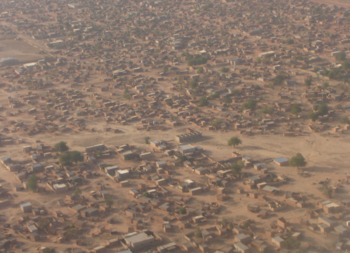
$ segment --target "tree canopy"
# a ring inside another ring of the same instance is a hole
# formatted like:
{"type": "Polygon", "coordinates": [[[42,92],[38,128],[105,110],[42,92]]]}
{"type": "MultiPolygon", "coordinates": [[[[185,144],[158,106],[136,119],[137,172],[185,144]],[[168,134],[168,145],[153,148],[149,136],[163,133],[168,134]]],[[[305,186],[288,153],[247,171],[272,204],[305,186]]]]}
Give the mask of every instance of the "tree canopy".
{"type": "Polygon", "coordinates": [[[244,164],[242,160],[241,160],[236,163],[232,164],[232,171],[235,175],[239,175],[240,174],[242,169],[244,166],[244,164]]]}
{"type": "Polygon", "coordinates": [[[339,51],[341,52],[336,53],[334,56],[337,61],[342,61],[346,60],[346,53],[343,51],[339,51]]]}
{"type": "Polygon", "coordinates": [[[291,109],[291,113],[293,114],[297,114],[301,112],[302,110],[300,106],[296,104],[293,104],[291,109]]]}
{"type": "Polygon", "coordinates": [[[199,100],[198,106],[199,105],[200,106],[204,106],[208,105],[209,102],[208,101],[206,97],[207,96],[202,96],[199,100]]]}
{"type": "Polygon", "coordinates": [[[27,187],[30,191],[35,192],[37,190],[38,186],[37,182],[38,180],[36,176],[34,175],[32,175],[28,178],[27,183],[27,187]]]}
{"type": "Polygon", "coordinates": [[[67,152],[60,155],[59,159],[59,163],[64,166],[69,165],[73,163],[78,163],[79,161],[83,161],[84,159],[83,155],[79,152],[77,151],[73,151],[71,152],[67,152]]]}
{"type": "Polygon", "coordinates": [[[257,101],[253,99],[249,99],[247,102],[243,103],[242,107],[245,109],[249,109],[254,110],[256,108],[257,102],[257,101]]]}
{"type": "Polygon", "coordinates": [[[60,152],[64,152],[69,150],[69,148],[66,143],[66,142],[61,141],[61,142],[55,144],[54,148],[55,150],[60,152]]]}
{"type": "Polygon", "coordinates": [[[296,155],[292,157],[289,161],[289,165],[293,167],[297,167],[299,169],[301,167],[305,167],[305,166],[307,163],[301,153],[297,153],[296,155]]]}
{"type": "Polygon", "coordinates": [[[82,192],[80,188],[79,187],[75,187],[77,188],[75,189],[73,194],[75,197],[79,197],[80,196],[82,192]]]}
{"type": "Polygon", "coordinates": [[[106,205],[110,208],[113,204],[114,202],[112,198],[110,198],[112,197],[108,195],[105,199],[105,201],[106,205]]]}
{"type": "Polygon", "coordinates": [[[243,143],[242,142],[238,137],[233,137],[229,139],[228,142],[228,146],[232,146],[233,148],[243,143]]]}

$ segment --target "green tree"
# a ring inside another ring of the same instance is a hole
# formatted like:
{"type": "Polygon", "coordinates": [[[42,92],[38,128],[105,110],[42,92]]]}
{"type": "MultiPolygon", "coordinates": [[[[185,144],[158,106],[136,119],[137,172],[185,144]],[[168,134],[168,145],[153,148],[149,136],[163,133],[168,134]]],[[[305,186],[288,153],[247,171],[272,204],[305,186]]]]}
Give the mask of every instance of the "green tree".
{"type": "Polygon", "coordinates": [[[114,202],[110,195],[109,195],[105,198],[105,202],[108,207],[111,208],[111,206],[112,206],[114,202]]]}
{"type": "Polygon", "coordinates": [[[192,79],[189,83],[189,86],[193,89],[195,89],[198,85],[198,83],[196,79],[192,79]]]}
{"type": "Polygon", "coordinates": [[[350,69],[350,63],[347,61],[346,61],[342,63],[342,67],[344,71],[348,71],[346,70],[350,69]]]}
{"type": "Polygon", "coordinates": [[[241,160],[236,163],[232,164],[232,172],[235,174],[233,175],[238,175],[240,174],[242,169],[244,166],[243,160],[242,162],[241,160]]]}
{"type": "Polygon", "coordinates": [[[299,249],[301,242],[296,239],[292,237],[288,237],[287,239],[282,242],[284,243],[282,243],[284,247],[288,249],[295,250],[299,249]]]}
{"type": "Polygon", "coordinates": [[[340,51],[340,52],[334,55],[335,59],[338,61],[345,61],[346,59],[346,53],[344,51],[340,51]]]}
{"type": "Polygon", "coordinates": [[[131,95],[128,89],[126,88],[125,88],[123,96],[125,99],[130,100],[131,99],[131,95]]]}
{"type": "Polygon", "coordinates": [[[50,225],[51,222],[49,218],[45,217],[47,218],[42,218],[38,223],[38,225],[39,229],[43,230],[47,229],[50,225]]]}
{"type": "Polygon", "coordinates": [[[327,89],[325,88],[329,87],[329,83],[328,82],[324,82],[321,87],[324,89],[327,89]]]}
{"type": "Polygon", "coordinates": [[[228,104],[232,103],[232,99],[230,97],[226,96],[224,99],[224,103],[228,104]]]}
{"type": "Polygon", "coordinates": [[[66,142],[61,141],[61,142],[55,144],[54,148],[55,150],[60,152],[64,152],[69,150],[69,148],[66,143],[66,142]]]}
{"type": "Polygon", "coordinates": [[[312,120],[313,121],[315,121],[318,117],[318,115],[316,113],[312,112],[310,112],[308,116],[308,118],[312,120]]]}
{"type": "Polygon", "coordinates": [[[207,106],[209,102],[208,101],[206,97],[207,96],[202,96],[199,100],[198,105],[201,106],[207,106]]]}
{"type": "Polygon", "coordinates": [[[260,111],[261,113],[266,114],[273,114],[274,112],[274,107],[272,107],[264,106],[260,111]]]}
{"type": "Polygon", "coordinates": [[[280,73],[274,78],[273,83],[275,85],[282,85],[285,80],[287,79],[286,75],[282,72],[278,72],[280,73]]]}
{"type": "Polygon", "coordinates": [[[259,63],[257,64],[261,63],[261,58],[257,57],[259,58],[256,58],[256,63],[259,63]]]}
{"type": "Polygon", "coordinates": [[[79,161],[83,161],[84,159],[83,155],[80,152],[76,151],[72,151],[70,154],[69,152],[70,156],[70,160],[71,162],[78,163],[79,161]]]}
{"type": "Polygon", "coordinates": [[[210,95],[210,99],[215,99],[220,97],[220,94],[217,92],[215,92],[210,95]]]}
{"type": "Polygon", "coordinates": [[[291,109],[291,113],[296,115],[297,114],[301,112],[302,110],[300,106],[296,104],[293,104],[291,109]]]}
{"type": "Polygon", "coordinates": [[[199,74],[202,74],[204,71],[203,67],[199,67],[197,70],[198,75],[199,74]]]}
{"type": "Polygon", "coordinates": [[[290,38],[286,40],[286,44],[289,45],[290,45],[294,44],[294,40],[290,38]]]}
{"type": "Polygon", "coordinates": [[[247,102],[243,103],[242,107],[245,109],[249,109],[254,110],[256,108],[257,102],[257,101],[253,99],[249,99],[247,102]]]}
{"type": "Polygon", "coordinates": [[[68,153],[64,153],[60,155],[59,158],[59,163],[64,166],[71,164],[70,158],[70,154],[68,153]]]}
{"type": "Polygon", "coordinates": [[[301,167],[305,167],[306,163],[307,164],[304,157],[303,157],[301,153],[297,153],[296,155],[292,157],[289,161],[289,165],[293,167],[297,167],[299,169],[301,167]]]}
{"type": "Polygon", "coordinates": [[[151,196],[148,192],[144,192],[142,195],[147,198],[150,198],[151,196]]]}
{"type": "Polygon", "coordinates": [[[310,87],[312,84],[312,77],[309,77],[306,79],[305,80],[304,82],[305,86],[310,87]]]}
{"type": "Polygon", "coordinates": [[[345,116],[343,117],[338,121],[342,124],[350,124],[350,121],[348,117],[347,116],[345,116]]]}
{"type": "Polygon", "coordinates": [[[202,234],[201,230],[199,226],[197,226],[196,230],[195,237],[200,238],[202,238],[202,234]]]}
{"type": "Polygon", "coordinates": [[[147,137],[145,137],[145,144],[149,144],[149,138],[147,137]]]}
{"type": "Polygon", "coordinates": [[[242,142],[238,137],[233,137],[229,139],[228,142],[228,146],[232,146],[234,148],[239,145],[243,143],[242,142]]]}
{"type": "Polygon", "coordinates": [[[38,180],[36,176],[34,175],[32,175],[28,178],[27,183],[27,187],[30,191],[34,192],[36,191],[38,187],[38,183],[37,182],[38,180]]]}
{"type": "Polygon", "coordinates": [[[224,227],[228,226],[227,225],[227,220],[224,218],[221,219],[221,223],[223,226],[224,227]]]}
{"type": "Polygon", "coordinates": [[[78,187],[76,187],[73,194],[75,197],[79,197],[80,196],[82,192],[80,188],[78,187]]]}
{"type": "Polygon", "coordinates": [[[43,251],[43,253],[55,253],[55,249],[51,248],[45,248],[43,251]]]}
{"type": "Polygon", "coordinates": [[[222,67],[221,70],[221,72],[226,73],[228,73],[230,69],[226,67],[222,67]]]}
{"type": "Polygon", "coordinates": [[[319,103],[315,108],[317,111],[317,115],[321,115],[322,116],[328,114],[328,108],[327,104],[323,103],[319,103]]]}
{"type": "Polygon", "coordinates": [[[182,207],[179,209],[179,214],[183,214],[183,215],[187,213],[187,212],[186,208],[182,207]]]}
{"type": "Polygon", "coordinates": [[[167,73],[169,68],[168,69],[168,65],[163,65],[163,72],[167,73]]]}

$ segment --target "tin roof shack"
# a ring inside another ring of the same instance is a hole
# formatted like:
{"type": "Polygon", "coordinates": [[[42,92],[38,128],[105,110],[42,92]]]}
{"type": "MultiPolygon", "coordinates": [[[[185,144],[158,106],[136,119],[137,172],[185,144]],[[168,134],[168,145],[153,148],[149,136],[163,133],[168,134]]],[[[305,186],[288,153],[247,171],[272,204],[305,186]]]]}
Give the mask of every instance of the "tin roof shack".
{"type": "Polygon", "coordinates": [[[272,243],[278,247],[279,248],[281,248],[283,245],[284,239],[280,238],[282,237],[277,236],[275,237],[274,237],[271,239],[272,243]]]}
{"type": "Polygon", "coordinates": [[[25,213],[30,212],[31,212],[32,208],[32,207],[31,203],[27,202],[20,205],[21,210],[25,213]]]}
{"type": "Polygon", "coordinates": [[[182,145],[178,146],[178,150],[182,155],[186,155],[191,154],[195,152],[195,147],[191,146],[193,145],[186,144],[188,145],[182,145]]]}
{"type": "Polygon", "coordinates": [[[131,151],[127,151],[122,153],[121,154],[121,155],[124,161],[125,160],[131,160],[135,158],[137,156],[131,151]]]}
{"type": "Polygon", "coordinates": [[[252,239],[250,236],[242,233],[235,236],[236,241],[246,244],[250,243],[252,239]]]}
{"type": "Polygon", "coordinates": [[[318,203],[318,207],[323,209],[325,213],[337,213],[341,211],[342,209],[343,208],[339,205],[335,203],[330,201],[331,200],[326,200],[322,201],[318,203]]]}
{"type": "Polygon", "coordinates": [[[280,166],[287,166],[289,165],[289,161],[285,158],[283,157],[278,158],[274,159],[274,163],[275,163],[280,166]]]}
{"type": "Polygon", "coordinates": [[[235,249],[240,252],[243,253],[249,253],[250,251],[248,247],[244,244],[240,242],[238,242],[234,244],[235,249]]]}
{"type": "Polygon", "coordinates": [[[123,237],[127,246],[133,250],[145,249],[151,247],[156,243],[156,239],[153,233],[149,231],[144,231],[142,232],[134,232],[127,234],[126,233],[123,237]]]}
{"type": "Polygon", "coordinates": [[[322,216],[318,217],[318,223],[321,224],[326,224],[324,225],[328,226],[333,229],[337,224],[336,222],[326,217],[322,216]]]}

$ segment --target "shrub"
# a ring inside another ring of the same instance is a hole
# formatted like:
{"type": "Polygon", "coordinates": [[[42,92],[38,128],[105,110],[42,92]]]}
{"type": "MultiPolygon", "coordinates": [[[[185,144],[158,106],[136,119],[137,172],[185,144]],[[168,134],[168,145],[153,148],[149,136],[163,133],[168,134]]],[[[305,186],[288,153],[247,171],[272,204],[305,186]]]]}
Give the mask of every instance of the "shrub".
{"type": "Polygon", "coordinates": [[[245,109],[249,109],[254,110],[256,108],[257,102],[256,100],[252,99],[248,100],[247,102],[243,103],[242,107],[245,109]]]}
{"type": "Polygon", "coordinates": [[[301,112],[302,110],[300,106],[296,104],[293,104],[291,109],[291,113],[293,114],[297,114],[301,112]]]}
{"type": "Polygon", "coordinates": [[[209,102],[208,101],[206,97],[207,96],[202,96],[199,101],[198,105],[200,106],[204,106],[208,105],[209,102]]]}

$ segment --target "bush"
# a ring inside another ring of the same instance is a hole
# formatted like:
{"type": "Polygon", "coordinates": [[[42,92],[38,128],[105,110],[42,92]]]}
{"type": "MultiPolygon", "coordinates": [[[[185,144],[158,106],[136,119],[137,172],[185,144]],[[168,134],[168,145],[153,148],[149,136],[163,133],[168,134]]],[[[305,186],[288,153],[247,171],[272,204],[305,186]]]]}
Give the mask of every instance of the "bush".
{"type": "Polygon", "coordinates": [[[231,102],[232,104],[232,99],[229,97],[225,97],[224,99],[224,103],[230,104],[231,102]]]}
{"type": "Polygon", "coordinates": [[[338,68],[334,68],[336,69],[333,69],[327,73],[326,71],[328,77],[333,80],[340,80],[344,77],[343,76],[340,69],[338,68]]]}
{"type": "Polygon", "coordinates": [[[148,192],[144,192],[142,195],[145,197],[150,198],[151,196],[148,192]]]}
{"type": "Polygon", "coordinates": [[[256,108],[257,102],[256,100],[252,99],[248,100],[247,102],[243,103],[242,107],[245,109],[249,109],[254,110],[256,108]]]}
{"type": "Polygon", "coordinates": [[[325,89],[328,87],[329,87],[329,83],[328,82],[324,82],[322,85],[322,88],[325,89]]]}
{"type": "Polygon", "coordinates": [[[199,101],[198,105],[200,106],[204,106],[208,105],[209,102],[208,101],[206,97],[207,96],[202,96],[199,101]]]}
{"type": "Polygon", "coordinates": [[[125,88],[123,96],[125,99],[130,100],[131,99],[131,95],[128,89],[126,88],[125,88]]]}
{"type": "Polygon", "coordinates": [[[286,44],[289,45],[290,45],[294,44],[294,40],[289,38],[289,39],[286,40],[286,44]]]}
{"type": "Polygon", "coordinates": [[[179,214],[186,214],[187,212],[186,208],[182,207],[179,209],[179,214]]]}
{"type": "Polygon", "coordinates": [[[293,114],[297,114],[301,112],[302,110],[300,106],[296,104],[293,104],[291,109],[291,113],[293,114]]]}
{"type": "Polygon", "coordinates": [[[261,113],[266,114],[273,114],[274,110],[274,107],[272,107],[264,106],[260,111],[261,113]]]}
{"type": "Polygon", "coordinates": [[[189,86],[193,89],[195,89],[198,85],[197,80],[193,79],[189,82],[189,86]]]}
{"type": "Polygon", "coordinates": [[[197,226],[196,230],[195,237],[200,238],[202,237],[202,233],[199,227],[197,226]]]}
{"type": "Polygon", "coordinates": [[[197,57],[187,60],[187,64],[188,66],[192,66],[206,64],[208,60],[206,57],[199,56],[195,56],[197,57]]]}
{"type": "Polygon", "coordinates": [[[347,61],[346,61],[342,63],[342,67],[344,71],[348,71],[346,70],[350,69],[350,63],[347,61]]]}
{"type": "Polygon", "coordinates": [[[308,118],[312,120],[313,121],[315,121],[318,117],[316,113],[312,112],[310,112],[308,116],[308,118]]]}
{"type": "Polygon", "coordinates": [[[304,82],[305,86],[310,87],[312,84],[312,77],[309,77],[306,79],[305,80],[304,82]]]}
{"type": "Polygon", "coordinates": [[[283,240],[283,246],[289,249],[296,250],[299,248],[301,243],[296,239],[292,237],[287,238],[284,242],[283,240]]]}
{"type": "Polygon", "coordinates": [[[35,175],[32,175],[28,178],[27,183],[27,187],[30,191],[34,192],[36,191],[38,187],[37,182],[38,179],[37,178],[35,175]]]}
{"type": "Polygon", "coordinates": [[[345,116],[343,117],[338,121],[342,124],[350,124],[350,121],[348,117],[347,116],[345,116]]]}
{"type": "Polygon", "coordinates": [[[328,114],[328,108],[327,104],[323,103],[318,104],[315,108],[316,111],[317,109],[317,115],[321,115],[322,116],[328,114]]]}
{"type": "Polygon", "coordinates": [[[221,72],[226,73],[230,72],[229,71],[229,68],[225,67],[222,67],[221,70],[221,72]]]}
{"type": "Polygon", "coordinates": [[[223,119],[213,119],[215,120],[210,120],[210,122],[209,123],[215,127],[217,128],[224,122],[223,119]]]}
{"type": "Polygon", "coordinates": [[[220,97],[220,94],[217,92],[215,92],[210,95],[210,99],[215,99],[220,97]]]}
{"type": "Polygon", "coordinates": [[[61,142],[55,144],[54,148],[55,150],[60,152],[64,152],[69,150],[69,148],[66,143],[66,142],[61,141],[61,142]]]}
{"type": "Polygon", "coordinates": [[[286,79],[286,77],[284,73],[283,72],[279,72],[279,74],[274,78],[273,83],[275,85],[282,85],[283,83],[286,79]]]}
{"type": "Polygon", "coordinates": [[[340,51],[340,52],[334,55],[335,59],[338,61],[342,61],[346,60],[346,53],[344,51],[340,51]]]}
{"type": "Polygon", "coordinates": [[[197,70],[198,75],[199,74],[202,74],[204,71],[203,67],[199,67],[197,70]]]}
{"type": "Polygon", "coordinates": [[[59,163],[64,166],[71,165],[72,163],[76,163],[84,160],[84,158],[80,152],[76,151],[73,151],[69,153],[64,153],[60,155],[59,159],[59,163]]]}

